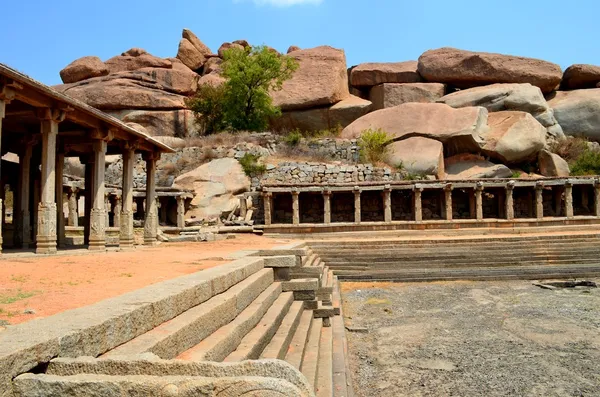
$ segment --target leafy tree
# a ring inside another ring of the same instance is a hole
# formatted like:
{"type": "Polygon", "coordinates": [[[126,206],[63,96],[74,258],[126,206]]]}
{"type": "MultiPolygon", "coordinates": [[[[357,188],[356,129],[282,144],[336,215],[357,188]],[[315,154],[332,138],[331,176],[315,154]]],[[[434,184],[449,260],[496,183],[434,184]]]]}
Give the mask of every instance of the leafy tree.
{"type": "Polygon", "coordinates": [[[269,118],[279,116],[281,110],[273,105],[269,92],[281,90],[283,82],[291,78],[298,65],[296,60],[288,56],[283,56],[264,46],[257,47],[231,48],[225,51],[221,75],[227,79],[220,90],[201,90],[196,97],[188,101],[188,105],[200,118],[208,116],[207,132],[215,132],[228,128],[235,131],[245,130],[258,131],[267,129],[269,118]]]}
{"type": "Polygon", "coordinates": [[[225,85],[215,86],[207,84],[200,87],[196,95],[186,101],[187,106],[193,111],[200,126],[200,130],[206,133],[211,133],[224,130],[228,127],[226,122],[224,109],[225,99],[225,85]]]}

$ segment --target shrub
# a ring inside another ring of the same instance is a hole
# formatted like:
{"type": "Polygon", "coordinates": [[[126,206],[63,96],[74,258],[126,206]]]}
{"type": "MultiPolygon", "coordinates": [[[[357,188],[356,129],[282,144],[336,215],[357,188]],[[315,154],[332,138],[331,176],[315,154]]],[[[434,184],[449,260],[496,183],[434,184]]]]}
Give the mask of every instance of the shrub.
{"type": "Polygon", "coordinates": [[[215,86],[208,84],[200,87],[196,95],[187,99],[186,104],[195,114],[197,123],[199,124],[200,128],[205,134],[209,134],[221,131],[227,128],[227,122],[225,114],[225,85],[215,86]]]}
{"type": "Polygon", "coordinates": [[[550,144],[549,150],[554,153],[558,155],[570,163],[570,162],[574,161],[584,154],[588,149],[588,142],[586,138],[580,137],[571,137],[563,139],[557,140],[550,144]]]}
{"type": "Polygon", "coordinates": [[[299,145],[303,137],[302,132],[301,134],[300,130],[296,129],[288,133],[284,138],[284,142],[289,146],[295,147],[299,145]]]}
{"type": "Polygon", "coordinates": [[[249,177],[259,176],[265,173],[267,167],[263,164],[260,164],[259,161],[260,157],[249,153],[246,153],[239,161],[245,174],[249,177]]]}
{"type": "Polygon", "coordinates": [[[579,157],[570,163],[571,174],[576,176],[591,175],[600,175],[600,152],[596,152],[588,149],[586,149],[579,157]]]}
{"type": "Polygon", "coordinates": [[[365,162],[376,163],[381,162],[385,153],[387,143],[392,139],[387,133],[380,129],[372,130],[374,129],[369,129],[362,132],[358,141],[358,145],[360,150],[361,161],[365,162]]]}

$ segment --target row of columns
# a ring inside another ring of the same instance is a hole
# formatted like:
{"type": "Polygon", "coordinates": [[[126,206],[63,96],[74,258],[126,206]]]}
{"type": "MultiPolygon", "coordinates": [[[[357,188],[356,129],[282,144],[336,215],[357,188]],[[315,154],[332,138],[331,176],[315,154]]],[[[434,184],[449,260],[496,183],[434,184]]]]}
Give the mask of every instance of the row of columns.
{"type": "MultiPolygon", "coordinates": [[[[479,221],[484,220],[483,205],[483,197],[484,187],[481,182],[476,184],[470,195],[470,205],[471,217],[479,221]]],[[[505,216],[507,220],[515,220],[515,215],[513,194],[516,184],[512,181],[505,186],[505,195],[504,204],[505,216]]],[[[413,191],[413,205],[414,221],[419,222],[423,221],[422,210],[422,199],[423,187],[414,186],[413,191]]],[[[564,188],[565,217],[570,218],[574,217],[573,198],[573,183],[565,183],[564,188]]],[[[544,186],[542,182],[535,185],[535,213],[536,219],[540,220],[544,217],[543,194],[544,186]]],[[[391,186],[387,185],[382,191],[384,215],[384,222],[388,223],[392,222],[391,186]]],[[[448,184],[443,188],[444,196],[444,206],[445,220],[449,221],[453,219],[452,185],[448,184]]],[[[264,203],[265,225],[271,225],[272,219],[273,193],[267,192],[263,195],[264,203]]],[[[361,224],[361,191],[359,187],[355,187],[353,191],[354,195],[354,223],[361,224]]],[[[299,191],[295,190],[292,193],[292,223],[296,225],[300,224],[299,191]]],[[[324,209],[324,224],[331,224],[331,198],[332,192],[324,189],[323,193],[324,209]]],[[[600,183],[595,183],[595,216],[600,218],[600,183]]],[[[557,206],[561,206],[562,198],[562,192],[558,191],[561,197],[557,198],[557,206]]]]}

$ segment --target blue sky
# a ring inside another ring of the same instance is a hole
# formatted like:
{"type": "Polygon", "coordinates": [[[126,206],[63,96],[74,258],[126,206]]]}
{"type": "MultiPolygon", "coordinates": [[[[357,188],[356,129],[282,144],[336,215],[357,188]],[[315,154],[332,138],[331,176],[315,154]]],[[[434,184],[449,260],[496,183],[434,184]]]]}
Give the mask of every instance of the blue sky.
{"type": "Polygon", "coordinates": [[[132,47],[142,47],[151,53],[162,57],[175,56],[182,28],[191,28],[215,53],[222,42],[245,38],[252,44],[267,44],[283,52],[292,44],[305,48],[326,44],[345,49],[349,66],[368,61],[401,61],[415,59],[427,49],[449,46],[478,51],[497,52],[540,58],[558,63],[564,68],[574,63],[600,64],[600,3],[596,0],[572,0],[568,2],[555,0],[410,0],[119,0],[88,1],[78,0],[4,0],[2,6],[2,22],[0,26],[0,61],[18,69],[47,84],[60,84],[59,71],[76,58],[88,55],[96,55],[105,60],[132,47]]]}

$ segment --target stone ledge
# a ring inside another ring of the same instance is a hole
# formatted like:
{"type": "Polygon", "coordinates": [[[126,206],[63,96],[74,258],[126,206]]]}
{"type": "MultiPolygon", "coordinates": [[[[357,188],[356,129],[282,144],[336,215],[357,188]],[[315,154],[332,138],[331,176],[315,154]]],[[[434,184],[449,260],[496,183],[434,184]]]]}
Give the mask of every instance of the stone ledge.
{"type": "Polygon", "coordinates": [[[282,282],[282,287],[284,292],[291,291],[317,291],[319,287],[319,282],[317,278],[313,279],[296,279],[289,281],[282,282]]]}
{"type": "Polygon", "coordinates": [[[263,258],[265,268],[292,268],[297,266],[297,261],[295,255],[291,255],[287,256],[267,256],[263,258]]]}

